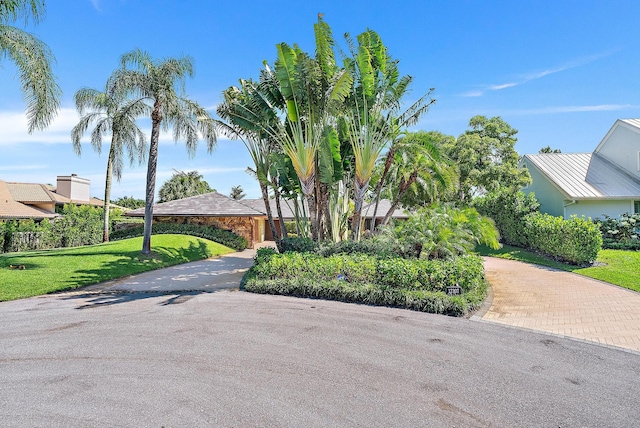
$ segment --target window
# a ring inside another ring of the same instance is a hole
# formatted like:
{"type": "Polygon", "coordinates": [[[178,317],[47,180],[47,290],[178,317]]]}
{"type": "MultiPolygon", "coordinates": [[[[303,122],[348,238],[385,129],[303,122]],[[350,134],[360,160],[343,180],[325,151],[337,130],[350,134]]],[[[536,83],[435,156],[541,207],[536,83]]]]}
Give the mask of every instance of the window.
{"type": "Polygon", "coordinates": [[[634,201],[634,213],[636,214],[640,214],[640,201],[634,201]]]}

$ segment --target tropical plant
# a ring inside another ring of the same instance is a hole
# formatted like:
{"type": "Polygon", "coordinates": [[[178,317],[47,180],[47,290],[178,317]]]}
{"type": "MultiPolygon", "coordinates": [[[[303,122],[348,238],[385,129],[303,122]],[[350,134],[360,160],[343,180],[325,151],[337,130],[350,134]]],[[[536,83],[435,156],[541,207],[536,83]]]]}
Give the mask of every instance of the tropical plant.
{"type": "Polygon", "coordinates": [[[481,216],[474,208],[465,207],[461,208],[448,204],[441,204],[428,208],[422,208],[413,213],[408,220],[382,228],[381,238],[391,241],[404,248],[405,254],[430,259],[449,258],[466,254],[472,252],[477,244],[484,244],[495,249],[499,248],[499,232],[490,218],[481,216]]]}
{"type": "Polygon", "coordinates": [[[202,194],[209,193],[215,191],[203,178],[203,177],[197,170],[187,172],[175,170],[171,177],[163,183],[158,193],[160,203],[181,199],[202,194]]]}
{"type": "Polygon", "coordinates": [[[114,81],[117,82],[116,90],[131,93],[147,102],[152,107],[151,116],[151,137],[149,151],[146,186],[145,225],[142,249],[143,254],[150,254],[153,211],[160,130],[173,129],[173,140],[184,139],[189,155],[193,155],[200,137],[206,141],[209,151],[213,150],[217,142],[216,135],[217,124],[206,109],[184,95],[185,79],[194,75],[193,62],[190,57],[170,58],[159,60],[152,58],[149,53],[138,49],[125,54],[121,57],[121,68],[114,73],[114,81]]]}
{"type": "Polygon", "coordinates": [[[246,195],[243,190],[241,185],[236,185],[238,186],[232,186],[230,193],[230,197],[235,200],[239,200],[244,198],[246,195]]]}
{"type": "Polygon", "coordinates": [[[15,21],[23,19],[26,25],[31,21],[38,23],[45,13],[44,0],[1,0],[0,5],[0,58],[7,58],[16,65],[22,89],[26,103],[26,111],[29,133],[46,128],[55,117],[60,105],[61,91],[55,80],[50,64],[55,60],[48,46],[32,34],[11,25],[15,21]]]}
{"type": "MultiPolygon", "coordinates": [[[[353,239],[360,239],[361,215],[364,199],[378,159],[384,148],[395,141],[401,134],[404,127],[415,124],[422,114],[426,113],[431,105],[436,101],[431,98],[432,89],[421,97],[405,111],[401,112],[401,101],[412,81],[410,76],[400,77],[396,61],[388,55],[387,49],[376,32],[369,29],[357,37],[357,48],[347,34],[347,40],[353,57],[345,59],[345,67],[353,75],[354,84],[347,102],[349,109],[345,116],[347,136],[353,150],[355,167],[354,182],[354,214],[352,220],[353,239]]],[[[385,181],[387,169],[380,179],[385,181]]]]}
{"type": "Polygon", "coordinates": [[[82,149],[81,139],[90,126],[95,125],[91,133],[91,144],[96,152],[101,153],[103,137],[108,134],[111,140],[107,163],[105,182],[104,209],[103,241],[108,243],[110,225],[109,220],[112,177],[114,175],[119,182],[122,176],[124,151],[128,152],[129,158],[132,165],[135,161],[143,162],[146,157],[146,137],[136,122],[139,117],[150,114],[150,107],[141,99],[130,99],[124,92],[117,92],[113,90],[112,80],[104,92],[89,88],[83,88],[77,91],[74,97],[76,108],[81,117],[79,123],[71,130],[71,137],[76,154],[80,157],[82,149]]]}

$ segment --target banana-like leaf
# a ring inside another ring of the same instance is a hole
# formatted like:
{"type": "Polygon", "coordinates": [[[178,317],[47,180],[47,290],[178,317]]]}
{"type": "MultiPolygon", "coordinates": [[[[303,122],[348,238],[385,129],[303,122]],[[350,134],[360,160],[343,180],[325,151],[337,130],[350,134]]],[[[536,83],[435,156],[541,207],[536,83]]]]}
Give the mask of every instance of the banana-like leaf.
{"type": "Polygon", "coordinates": [[[334,127],[326,126],[323,132],[323,137],[320,143],[318,152],[319,172],[319,178],[321,182],[330,185],[340,180],[343,174],[340,150],[340,142],[334,127]]]}
{"type": "Polygon", "coordinates": [[[285,43],[281,43],[276,46],[278,53],[278,57],[275,63],[275,74],[280,84],[280,88],[282,95],[286,101],[288,119],[294,122],[298,120],[298,112],[297,110],[295,85],[297,58],[296,51],[285,43]]]}

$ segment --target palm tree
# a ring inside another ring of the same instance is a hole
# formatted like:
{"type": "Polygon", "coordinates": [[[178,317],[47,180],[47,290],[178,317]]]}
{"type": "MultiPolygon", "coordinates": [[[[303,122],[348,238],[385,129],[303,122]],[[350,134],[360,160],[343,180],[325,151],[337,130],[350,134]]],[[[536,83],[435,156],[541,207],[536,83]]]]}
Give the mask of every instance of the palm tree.
{"type": "Polygon", "coordinates": [[[17,67],[22,89],[27,106],[26,111],[28,122],[28,133],[44,129],[49,125],[56,115],[60,105],[61,91],[54,78],[51,67],[54,58],[48,46],[31,34],[8,24],[23,18],[26,24],[32,19],[36,24],[44,14],[44,0],[1,0],[0,5],[0,58],[9,58],[17,67]]]}
{"type": "Polygon", "coordinates": [[[123,151],[127,151],[132,165],[137,159],[141,162],[145,159],[146,139],[144,134],[137,125],[136,121],[138,117],[148,114],[150,110],[148,105],[139,99],[128,99],[121,93],[112,92],[109,87],[103,92],[88,88],[83,88],[77,91],[74,97],[77,111],[81,116],[79,123],[71,130],[71,137],[76,154],[81,155],[82,146],[80,140],[91,125],[96,124],[91,134],[91,144],[95,151],[101,153],[103,136],[111,134],[111,142],[107,162],[104,203],[104,218],[103,241],[107,242],[109,238],[109,221],[112,174],[119,182],[122,176],[123,162],[123,151]]]}
{"type": "Polygon", "coordinates": [[[216,142],[216,124],[207,110],[184,95],[186,77],[192,77],[194,72],[193,63],[190,57],[170,58],[155,60],[146,52],[138,49],[125,54],[121,58],[121,68],[114,75],[117,91],[132,92],[138,97],[149,103],[152,108],[150,117],[152,126],[148,162],[146,187],[145,223],[142,250],[143,254],[150,254],[153,210],[160,130],[172,128],[174,141],[184,139],[189,154],[193,155],[200,137],[206,141],[210,152],[214,149],[216,142]]]}
{"type": "MultiPolygon", "coordinates": [[[[397,62],[388,56],[386,48],[377,33],[368,29],[357,37],[358,46],[346,35],[352,56],[345,61],[346,66],[352,75],[355,84],[348,102],[352,110],[345,115],[349,130],[348,135],[355,157],[354,203],[355,207],[352,222],[352,233],[355,240],[359,239],[360,234],[362,206],[376,163],[382,151],[390,142],[394,142],[401,133],[402,128],[415,124],[421,115],[427,112],[429,108],[435,101],[431,97],[432,90],[420,98],[404,112],[400,113],[401,101],[412,81],[410,76],[399,77],[397,62]]],[[[388,169],[384,169],[380,182],[385,180],[388,169]]]]}

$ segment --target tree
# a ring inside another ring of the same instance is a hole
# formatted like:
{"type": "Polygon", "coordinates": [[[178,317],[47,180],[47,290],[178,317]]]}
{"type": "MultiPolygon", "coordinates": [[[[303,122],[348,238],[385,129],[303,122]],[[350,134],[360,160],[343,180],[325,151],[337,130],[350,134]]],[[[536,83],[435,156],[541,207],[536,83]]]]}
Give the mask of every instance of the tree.
{"type": "Polygon", "coordinates": [[[91,134],[91,143],[95,151],[101,154],[103,136],[110,134],[111,142],[107,162],[105,182],[104,213],[103,242],[109,242],[109,230],[110,198],[112,179],[113,174],[119,182],[122,175],[124,150],[128,152],[131,165],[136,161],[142,162],[145,158],[146,139],[144,134],[137,125],[136,120],[141,116],[150,113],[149,106],[140,99],[128,99],[125,94],[113,91],[114,82],[110,82],[104,92],[88,88],[83,88],[77,91],[74,97],[76,108],[81,117],[79,123],[71,130],[71,136],[75,152],[80,156],[82,147],[81,142],[82,137],[91,125],[96,124],[91,134]]]}
{"type": "Polygon", "coordinates": [[[149,149],[146,188],[145,221],[142,251],[143,255],[150,253],[158,151],[161,126],[165,131],[172,127],[174,142],[184,138],[189,155],[193,155],[200,137],[206,141],[210,153],[216,145],[216,123],[205,108],[183,95],[186,78],[194,75],[193,63],[190,57],[170,58],[155,60],[145,51],[135,50],[123,55],[121,59],[121,67],[116,73],[115,79],[118,83],[116,90],[132,93],[149,103],[152,107],[151,116],[151,137],[149,149]]]}
{"type": "Polygon", "coordinates": [[[245,197],[246,195],[243,190],[241,185],[236,185],[238,186],[234,186],[231,188],[230,197],[235,200],[239,200],[245,197]]]}
{"type": "Polygon", "coordinates": [[[209,193],[215,191],[203,178],[196,170],[187,172],[174,170],[173,176],[163,183],[158,193],[160,203],[181,199],[202,194],[209,193]]]}
{"type": "Polygon", "coordinates": [[[0,5],[0,58],[7,58],[16,65],[21,83],[23,93],[26,103],[26,111],[29,133],[46,128],[55,117],[60,105],[61,91],[55,80],[50,64],[55,60],[48,46],[31,34],[9,24],[17,20],[23,19],[26,25],[31,20],[37,24],[45,13],[44,0],[1,0],[0,5]]]}
{"type": "Polygon", "coordinates": [[[548,144],[547,146],[540,149],[538,153],[542,154],[547,153],[561,153],[561,150],[559,149],[552,149],[548,144]]]}
{"type": "Polygon", "coordinates": [[[112,201],[112,203],[121,207],[132,209],[140,208],[145,206],[145,199],[137,199],[132,196],[124,196],[112,201]]]}
{"type": "Polygon", "coordinates": [[[475,196],[481,195],[503,189],[515,192],[531,181],[528,171],[518,167],[519,157],[514,147],[517,140],[515,136],[518,132],[510,126],[500,117],[487,118],[483,116],[474,116],[469,123],[470,129],[458,137],[457,141],[445,140],[442,145],[442,149],[445,155],[459,167],[459,191],[457,200],[467,204],[475,196]]]}

